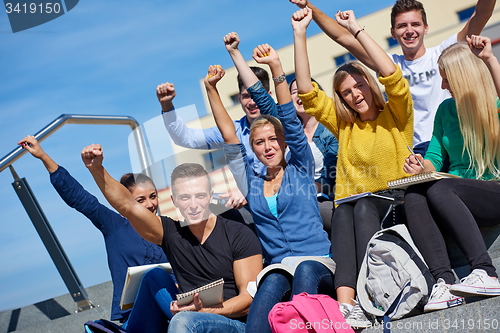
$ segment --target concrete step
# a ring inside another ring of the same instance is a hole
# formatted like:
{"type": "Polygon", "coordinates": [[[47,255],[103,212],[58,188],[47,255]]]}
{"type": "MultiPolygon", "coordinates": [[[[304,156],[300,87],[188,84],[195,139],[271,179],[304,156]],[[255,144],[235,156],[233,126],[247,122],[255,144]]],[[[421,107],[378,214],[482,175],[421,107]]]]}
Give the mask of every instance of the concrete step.
{"type": "MultiPolygon", "coordinates": [[[[19,309],[0,313],[0,333],[83,333],[83,323],[89,320],[94,320],[102,318],[109,319],[112,294],[112,282],[110,281],[86,289],[90,300],[97,307],[76,314],[77,306],[68,293],[64,295],[19,309]]],[[[449,309],[434,312],[400,320],[391,323],[391,332],[396,333],[420,332],[425,333],[454,333],[473,332],[484,333],[500,332],[500,297],[486,298],[474,298],[466,299],[467,304],[449,309]]],[[[488,228],[480,228],[496,269],[500,272],[500,226],[488,228]]],[[[447,244],[451,262],[458,279],[469,274],[470,268],[461,252],[451,239],[447,238],[447,244]]],[[[383,328],[380,324],[358,332],[375,333],[383,332],[383,328]]]]}
{"type": "Polygon", "coordinates": [[[96,307],[82,312],[77,312],[77,306],[69,294],[64,295],[18,309],[2,312],[0,314],[0,333],[84,333],[83,325],[86,321],[104,318],[109,320],[110,316],[112,293],[112,282],[109,281],[86,289],[89,299],[96,307]]]}

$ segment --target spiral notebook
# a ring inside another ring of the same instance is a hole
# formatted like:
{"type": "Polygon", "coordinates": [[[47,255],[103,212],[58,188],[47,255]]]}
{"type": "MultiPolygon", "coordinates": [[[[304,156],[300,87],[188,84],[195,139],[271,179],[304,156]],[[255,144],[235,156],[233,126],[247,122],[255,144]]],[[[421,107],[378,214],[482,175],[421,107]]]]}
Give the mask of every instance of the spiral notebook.
{"type": "Polygon", "coordinates": [[[222,304],[223,300],[223,287],[224,281],[222,278],[218,280],[208,284],[185,293],[178,294],[176,295],[179,306],[183,306],[191,304],[193,301],[195,293],[198,293],[204,307],[214,307],[222,304]]]}
{"type": "Polygon", "coordinates": [[[448,178],[462,178],[459,176],[453,175],[448,173],[438,172],[428,172],[419,174],[399,179],[388,182],[388,187],[392,189],[396,189],[397,188],[402,189],[406,188],[411,185],[421,183],[448,178]]]}

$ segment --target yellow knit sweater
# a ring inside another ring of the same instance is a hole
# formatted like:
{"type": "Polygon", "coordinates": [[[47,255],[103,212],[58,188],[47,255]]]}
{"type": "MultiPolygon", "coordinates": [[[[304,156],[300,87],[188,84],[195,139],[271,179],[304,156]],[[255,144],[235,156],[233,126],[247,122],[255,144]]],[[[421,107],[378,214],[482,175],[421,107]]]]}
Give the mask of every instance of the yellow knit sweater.
{"type": "Polygon", "coordinates": [[[377,118],[372,121],[361,121],[358,117],[354,123],[348,123],[338,119],[334,102],[313,83],[314,88],[311,92],[299,95],[307,113],[313,116],[337,137],[339,144],[335,195],[336,199],[368,191],[375,192],[386,189],[388,181],[408,176],[403,170],[404,161],[410,155],[406,145],[412,145],[413,135],[413,103],[407,80],[403,78],[401,70],[398,66],[396,72],[388,77],[379,77],[379,81],[384,85],[388,100],[377,118]]]}

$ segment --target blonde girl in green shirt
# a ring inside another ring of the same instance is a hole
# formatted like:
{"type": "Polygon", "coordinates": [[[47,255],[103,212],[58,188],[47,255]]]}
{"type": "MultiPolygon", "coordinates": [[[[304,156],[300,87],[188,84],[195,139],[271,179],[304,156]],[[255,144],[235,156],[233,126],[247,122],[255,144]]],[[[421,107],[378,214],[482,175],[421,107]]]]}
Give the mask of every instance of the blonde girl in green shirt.
{"type": "Polygon", "coordinates": [[[432,311],[463,304],[463,296],[500,296],[500,283],[478,226],[494,226],[500,222],[500,182],[500,125],[497,104],[500,87],[500,65],[492,52],[490,38],[473,35],[466,43],[457,43],[444,50],[438,61],[442,80],[442,88],[449,90],[453,98],[444,101],[437,110],[433,134],[425,160],[419,155],[409,155],[403,169],[410,174],[439,170],[446,156],[450,159],[449,172],[464,178],[447,179],[410,186],[405,193],[405,208],[409,230],[437,282],[434,286],[428,302],[424,307],[424,311],[432,311]],[[445,244],[439,227],[444,228],[452,237],[465,255],[471,267],[471,273],[457,284],[448,257],[445,244]],[[418,160],[423,164],[423,169],[418,160]]]}

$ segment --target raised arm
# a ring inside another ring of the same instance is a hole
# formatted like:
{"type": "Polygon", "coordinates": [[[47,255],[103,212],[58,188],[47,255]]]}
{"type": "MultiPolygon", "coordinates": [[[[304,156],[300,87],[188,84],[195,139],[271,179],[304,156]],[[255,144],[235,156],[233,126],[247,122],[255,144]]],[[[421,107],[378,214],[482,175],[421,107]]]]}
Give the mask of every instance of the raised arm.
{"type": "Polygon", "coordinates": [[[220,98],[216,85],[220,80],[224,76],[225,72],[220,65],[212,65],[208,67],[208,72],[204,80],[205,87],[207,92],[207,96],[213,113],[214,119],[225,143],[239,143],[240,141],[237,135],[234,123],[228,114],[220,98]]]}
{"type": "Polygon", "coordinates": [[[245,60],[238,48],[240,41],[238,34],[236,32],[232,32],[223,37],[223,39],[227,50],[236,68],[245,88],[251,87],[253,85],[259,80],[248,65],[245,60]]]}
{"type": "Polygon", "coordinates": [[[311,82],[310,68],[308,56],[306,34],[308,26],[312,19],[312,11],[307,7],[295,12],[292,16],[292,24],[294,36],[294,58],[297,87],[299,93],[304,94],[312,91],[314,87],[311,82]]]}
{"type": "Polygon", "coordinates": [[[176,95],[175,87],[173,83],[166,82],[157,86],[156,91],[157,97],[161,107],[164,124],[172,140],[176,145],[187,148],[196,149],[210,149],[222,147],[223,140],[217,128],[215,127],[204,129],[189,128],[181,118],[177,114],[182,108],[176,111],[173,104],[173,100],[176,95]]]}
{"type": "Polygon", "coordinates": [[[122,215],[127,218],[134,228],[143,238],[152,243],[161,245],[163,237],[163,228],[161,223],[159,217],[150,212],[147,208],[136,202],[130,192],[121,184],[110,176],[102,165],[103,157],[103,152],[102,147],[98,144],[93,144],[84,148],[81,153],[82,159],[85,165],[91,173],[94,179],[107,201],[122,215]]]}
{"type": "Polygon", "coordinates": [[[490,18],[493,12],[497,0],[478,0],[474,12],[462,30],[458,32],[457,37],[458,41],[465,41],[467,36],[475,35],[479,35],[490,18]]]}
{"type": "Polygon", "coordinates": [[[381,75],[385,77],[392,75],[396,70],[396,66],[387,54],[369,35],[358,23],[352,10],[341,12],[339,11],[336,15],[337,21],[349,31],[360,43],[368,55],[372,60],[376,68],[381,75]]]}
{"type": "Polygon", "coordinates": [[[367,54],[359,42],[348,31],[332,18],[327,15],[307,0],[291,0],[289,1],[301,8],[309,7],[312,12],[312,18],[325,34],[352,54],[360,61],[368,67],[374,70],[376,70],[371,58],[367,54]]]}
{"type": "Polygon", "coordinates": [[[488,37],[472,35],[467,41],[472,52],[474,54],[484,62],[488,68],[490,72],[494,82],[497,94],[497,96],[500,96],[500,65],[492,50],[491,40],[488,37]]]}
{"type": "Polygon", "coordinates": [[[57,163],[47,154],[44,151],[37,140],[32,136],[28,135],[17,143],[20,145],[26,150],[33,156],[38,159],[41,160],[48,172],[51,173],[55,172],[58,168],[57,163]]]}
{"type": "Polygon", "coordinates": [[[276,51],[268,44],[263,44],[258,46],[254,50],[253,57],[256,62],[260,64],[267,64],[270,68],[272,77],[275,85],[275,89],[278,101],[278,104],[282,105],[287,103],[291,101],[291,95],[285,78],[285,74],[279,57],[276,51]]]}

